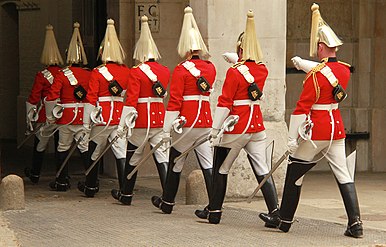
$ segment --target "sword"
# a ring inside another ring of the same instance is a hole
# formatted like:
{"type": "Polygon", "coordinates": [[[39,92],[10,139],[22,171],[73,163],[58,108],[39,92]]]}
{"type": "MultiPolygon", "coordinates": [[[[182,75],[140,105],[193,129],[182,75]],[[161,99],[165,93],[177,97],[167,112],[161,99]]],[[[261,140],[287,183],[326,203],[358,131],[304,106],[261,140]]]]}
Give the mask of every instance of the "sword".
{"type": "Polygon", "coordinates": [[[248,197],[247,202],[250,204],[253,198],[262,187],[267,180],[271,177],[273,173],[287,157],[287,156],[291,153],[287,150],[280,158],[275,164],[270,171],[259,184],[258,186],[250,196],[248,197]]]}
{"type": "Polygon", "coordinates": [[[198,140],[194,145],[191,146],[174,159],[174,163],[175,163],[179,160],[185,156],[192,150],[209,140],[211,137],[210,138],[209,133],[206,133],[198,138],[199,142],[198,140]],[[205,137],[202,139],[200,138],[205,137]]]}
{"type": "MultiPolygon", "coordinates": [[[[127,176],[127,179],[131,179],[131,178],[134,174],[139,168],[141,165],[145,163],[145,162],[158,148],[162,146],[165,142],[166,141],[162,140],[160,142],[155,145],[147,155],[143,158],[142,159],[135,167],[127,176]]],[[[172,128],[177,132],[183,127],[186,122],[186,120],[183,116],[183,118],[181,118],[179,124],[172,128]]]]}
{"type": "MultiPolygon", "coordinates": [[[[101,153],[98,157],[85,172],[86,177],[95,166],[98,162],[103,156],[112,146],[119,138],[122,138],[118,135],[116,135],[106,147],[101,153]]],[[[130,118],[131,122],[130,124],[134,123],[138,115],[136,114],[131,119],[130,118]]],[[[125,133],[128,130],[128,126],[126,125],[125,124],[124,131],[125,133]]]]}
{"type": "MultiPolygon", "coordinates": [[[[103,156],[111,147],[120,137],[121,136],[116,135],[112,140],[101,153],[98,157],[85,172],[86,177],[89,173],[94,167],[103,156]]],[[[127,129],[126,125],[124,128],[125,129],[127,129]]]]}
{"type": "Polygon", "coordinates": [[[17,149],[20,149],[31,137],[36,135],[43,127],[47,126],[49,125],[45,123],[41,125],[36,129],[28,135],[27,136],[17,147],[17,149]]]}
{"type": "Polygon", "coordinates": [[[160,141],[160,142],[155,145],[157,146],[154,146],[150,152],[143,158],[127,176],[128,181],[130,178],[131,180],[131,178],[134,174],[145,161],[160,147],[164,144],[164,141],[160,141]]]}
{"type": "Polygon", "coordinates": [[[66,165],[68,161],[72,155],[74,151],[75,151],[77,146],[81,143],[86,135],[86,133],[83,134],[83,135],[79,137],[79,138],[76,142],[71,148],[68,154],[63,162],[61,166],[56,174],[56,178],[57,178],[61,175],[60,174],[66,165]]]}

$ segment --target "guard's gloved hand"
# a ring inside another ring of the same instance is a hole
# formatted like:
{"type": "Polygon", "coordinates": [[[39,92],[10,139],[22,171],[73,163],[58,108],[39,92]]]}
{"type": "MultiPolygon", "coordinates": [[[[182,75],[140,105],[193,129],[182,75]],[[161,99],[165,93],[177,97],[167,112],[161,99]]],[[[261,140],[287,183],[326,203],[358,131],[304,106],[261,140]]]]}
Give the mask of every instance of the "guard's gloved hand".
{"type": "Polygon", "coordinates": [[[287,142],[288,147],[288,151],[289,150],[291,154],[295,153],[298,147],[298,143],[296,139],[289,137],[288,140],[288,144],[287,142]]]}
{"type": "Polygon", "coordinates": [[[313,68],[319,64],[319,63],[312,61],[304,59],[300,58],[302,57],[294,56],[296,57],[291,58],[291,60],[293,63],[296,69],[301,70],[307,73],[313,68]]]}
{"type": "Polygon", "coordinates": [[[209,138],[210,146],[217,146],[219,144],[220,140],[219,135],[220,131],[221,130],[212,128],[209,135],[210,135],[209,138]]]}
{"type": "Polygon", "coordinates": [[[119,136],[121,138],[126,138],[128,133],[128,128],[124,126],[118,125],[117,132],[117,136],[119,136]]]}

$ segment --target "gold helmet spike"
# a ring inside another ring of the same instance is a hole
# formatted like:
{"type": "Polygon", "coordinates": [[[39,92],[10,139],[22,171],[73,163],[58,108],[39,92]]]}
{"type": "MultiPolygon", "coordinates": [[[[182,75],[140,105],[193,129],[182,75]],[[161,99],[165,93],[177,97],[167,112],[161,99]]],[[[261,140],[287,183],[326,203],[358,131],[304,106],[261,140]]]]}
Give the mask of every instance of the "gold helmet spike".
{"type": "Polygon", "coordinates": [[[254,14],[252,10],[249,10],[247,14],[247,19],[245,32],[239,36],[240,48],[243,49],[242,60],[253,60],[257,62],[261,62],[263,57],[262,53],[259,42],[258,43],[256,32],[254,18],[254,14]]]}
{"type": "Polygon", "coordinates": [[[209,57],[210,55],[201,35],[198,27],[194,17],[192,8],[188,6],[184,10],[184,18],[178,45],[177,49],[180,56],[183,58],[190,54],[194,51],[198,51],[202,57],[209,57]]]}
{"type": "Polygon", "coordinates": [[[125,60],[126,55],[118,39],[114,25],[114,20],[110,19],[107,20],[107,25],[105,35],[103,40],[101,43],[99,50],[98,59],[100,55],[103,63],[109,62],[114,62],[119,64],[123,64],[124,58],[125,60]]]}
{"type": "Polygon", "coordinates": [[[154,41],[149,27],[148,21],[148,17],[144,15],[144,16],[141,17],[141,31],[140,36],[136,44],[134,52],[133,58],[141,62],[143,62],[147,61],[151,59],[157,60],[161,58],[160,54],[154,41]]]}
{"type": "Polygon", "coordinates": [[[53,29],[53,26],[49,24],[49,25],[46,26],[46,30],[45,39],[43,50],[41,56],[40,62],[45,65],[47,66],[52,65],[58,65],[63,64],[63,60],[59,51],[57,43],[55,37],[53,29]]]}
{"type": "Polygon", "coordinates": [[[317,54],[317,46],[319,42],[326,44],[329,48],[337,47],[341,46],[343,43],[337,36],[331,28],[323,19],[321,16],[319,9],[319,5],[315,3],[311,6],[312,16],[312,18],[310,38],[310,56],[314,58],[317,54]]]}
{"type": "Polygon", "coordinates": [[[85,51],[83,45],[79,30],[80,24],[76,21],[73,26],[74,28],[73,32],[69,46],[67,53],[67,63],[70,64],[81,64],[85,65],[88,63],[85,51]]]}

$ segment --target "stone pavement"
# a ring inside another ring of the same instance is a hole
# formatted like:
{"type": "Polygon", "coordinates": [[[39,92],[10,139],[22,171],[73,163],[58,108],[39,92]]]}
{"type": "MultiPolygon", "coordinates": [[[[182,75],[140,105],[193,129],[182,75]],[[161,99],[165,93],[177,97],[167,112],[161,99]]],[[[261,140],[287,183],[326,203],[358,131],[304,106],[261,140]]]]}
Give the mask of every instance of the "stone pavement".
{"type": "Polygon", "coordinates": [[[258,198],[249,204],[242,200],[227,201],[224,206],[222,222],[218,225],[212,225],[194,216],[194,210],[203,206],[185,205],[183,180],[177,198],[177,204],[172,214],[168,216],[152,206],[150,200],[151,195],[160,195],[158,178],[142,177],[138,179],[132,206],[125,206],[117,203],[110,195],[110,189],[117,186],[115,179],[101,178],[101,190],[95,198],[86,198],[75,188],[77,183],[83,176],[75,175],[72,179],[73,187],[70,191],[62,193],[47,190],[51,178],[45,175],[39,185],[32,185],[25,180],[26,209],[19,211],[7,211],[0,213],[0,246],[151,246],[375,246],[386,246],[386,174],[358,174],[356,180],[365,231],[363,239],[354,239],[343,236],[346,225],[344,208],[336,185],[330,173],[310,173],[305,177],[301,200],[295,222],[289,233],[282,233],[275,229],[266,229],[258,218],[258,213],[266,211],[263,199],[258,198]]]}

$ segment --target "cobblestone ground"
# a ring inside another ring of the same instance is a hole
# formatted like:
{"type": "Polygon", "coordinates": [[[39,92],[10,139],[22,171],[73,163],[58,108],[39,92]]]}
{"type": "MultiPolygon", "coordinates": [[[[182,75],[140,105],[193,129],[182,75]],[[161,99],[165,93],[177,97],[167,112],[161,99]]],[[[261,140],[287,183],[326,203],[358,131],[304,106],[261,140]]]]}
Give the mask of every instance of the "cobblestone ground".
{"type": "Polygon", "coordinates": [[[224,208],[222,222],[218,225],[212,225],[194,216],[194,210],[199,206],[183,205],[183,198],[179,197],[179,201],[171,215],[166,215],[151,205],[150,197],[161,193],[156,190],[143,187],[137,187],[132,206],[124,206],[117,203],[110,195],[110,189],[116,187],[116,182],[110,179],[101,179],[101,190],[95,198],[86,198],[73,186],[70,191],[62,193],[48,191],[48,180],[43,180],[38,186],[33,186],[26,183],[26,210],[3,212],[3,216],[8,223],[8,227],[13,230],[21,246],[35,247],[46,246],[187,246],[386,246],[386,232],[379,230],[365,229],[365,237],[361,239],[354,239],[343,236],[345,225],[317,220],[302,218],[295,222],[289,233],[282,233],[275,229],[264,228],[263,224],[258,218],[257,212],[240,208],[233,206],[224,208]]]}

